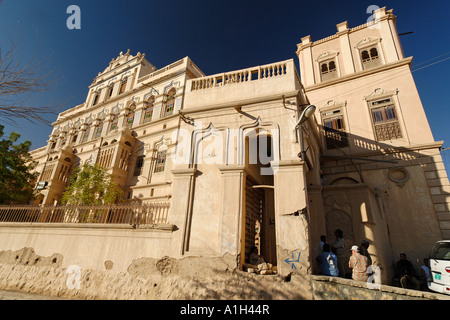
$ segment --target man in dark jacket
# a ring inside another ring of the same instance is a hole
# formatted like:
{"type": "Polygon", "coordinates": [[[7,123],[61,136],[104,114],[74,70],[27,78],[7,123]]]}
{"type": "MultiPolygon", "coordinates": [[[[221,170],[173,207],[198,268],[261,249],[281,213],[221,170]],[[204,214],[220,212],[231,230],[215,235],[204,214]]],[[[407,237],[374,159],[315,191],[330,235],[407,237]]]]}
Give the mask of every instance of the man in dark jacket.
{"type": "Polygon", "coordinates": [[[396,273],[397,275],[400,279],[401,286],[404,288],[409,288],[412,284],[415,290],[420,290],[420,284],[415,275],[414,267],[411,263],[407,258],[405,253],[401,253],[400,256],[400,260],[397,262],[396,267],[396,273]]]}

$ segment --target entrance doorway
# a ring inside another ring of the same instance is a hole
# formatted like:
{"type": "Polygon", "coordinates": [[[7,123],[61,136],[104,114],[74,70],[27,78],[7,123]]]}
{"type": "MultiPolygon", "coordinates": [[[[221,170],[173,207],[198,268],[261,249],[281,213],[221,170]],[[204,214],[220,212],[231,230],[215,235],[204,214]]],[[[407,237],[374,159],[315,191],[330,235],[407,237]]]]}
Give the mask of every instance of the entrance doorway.
{"type": "Polygon", "coordinates": [[[269,161],[261,161],[261,159],[273,160],[272,143],[272,139],[269,133],[264,130],[255,135],[250,135],[246,136],[246,155],[245,159],[246,173],[244,193],[245,204],[242,224],[241,265],[247,263],[251,248],[255,246],[260,254],[266,262],[276,266],[277,262],[276,252],[275,221],[273,175],[269,161]],[[255,153],[260,156],[255,157],[255,153]]]}

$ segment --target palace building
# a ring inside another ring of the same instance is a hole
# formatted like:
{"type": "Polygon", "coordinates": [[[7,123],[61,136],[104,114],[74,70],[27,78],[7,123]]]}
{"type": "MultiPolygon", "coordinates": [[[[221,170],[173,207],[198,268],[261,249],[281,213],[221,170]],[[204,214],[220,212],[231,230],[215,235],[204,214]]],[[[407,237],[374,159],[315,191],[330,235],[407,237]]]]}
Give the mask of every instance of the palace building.
{"type": "MultiPolygon", "coordinates": [[[[336,228],[343,231],[349,258],[351,246],[367,239],[374,264],[380,267],[384,284],[393,279],[393,266],[402,251],[416,264],[420,264],[436,240],[450,239],[450,186],[440,153],[443,142],[434,139],[411,72],[412,57],[405,57],[396,28],[396,18],[391,10],[376,10],[373,22],[350,28],[346,22],[339,23],[335,34],[323,39],[313,41],[310,36],[303,37],[297,47],[299,73],[293,59],[206,76],[188,56],[158,70],[142,54],[120,53],[94,80],[83,103],[59,114],[46,146],[32,151],[40,175],[36,186],[39,204],[58,204],[74,168],[88,162],[106,168],[123,191],[123,201],[141,203],[165,203],[169,205],[168,222],[176,227],[170,234],[149,239],[155,257],[222,256],[229,254],[238,257],[240,266],[245,262],[252,246],[257,246],[260,254],[283,274],[294,272],[308,274],[318,272],[315,262],[320,235],[327,235],[328,242],[334,242],[336,228]]],[[[139,247],[127,252],[129,259],[139,257],[139,247]]]]}

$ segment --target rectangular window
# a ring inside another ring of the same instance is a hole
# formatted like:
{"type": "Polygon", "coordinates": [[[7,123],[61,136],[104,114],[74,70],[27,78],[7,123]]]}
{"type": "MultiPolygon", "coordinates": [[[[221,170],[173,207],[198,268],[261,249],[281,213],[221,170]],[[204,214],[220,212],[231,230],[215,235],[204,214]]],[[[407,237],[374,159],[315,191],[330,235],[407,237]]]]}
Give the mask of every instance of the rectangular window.
{"type": "Polygon", "coordinates": [[[165,116],[168,116],[173,114],[175,104],[176,90],[177,89],[173,88],[171,89],[170,89],[168,93],[167,92],[165,107],[165,116]]]}
{"type": "Polygon", "coordinates": [[[110,86],[108,89],[107,93],[105,97],[105,101],[111,98],[113,91],[113,86],[110,86]]]}
{"type": "Polygon", "coordinates": [[[370,47],[372,48],[364,49],[360,52],[362,64],[363,64],[363,69],[365,70],[376,67],[380,65],[381,65],[381,60],[379,56],[377,47],[370,47]]]}
{"type": "Polygon", "coordinates": [[[119,93],[120,94],[124,93],[126,88],[127,82],[126,80],[122,82],[119,93]]]}
{"type": "Polygon", "coordinates": [[[173,114],[174,104],[174,102],[172,101],[169,103],[167,103],[166,107],[166,111],[165,109],[166,112],[165,115],[168,116],[173,114]]]}
{"type": "Polygon", "coordinates": [[[135,113],[131,114],[128,116],[126,121],[127,121],[126,125],[130,128],[132,127],[134,119],[134,114],[135,113]]]}
{"type": "Polygon", "coordinates": [[[112,130],[116,130],[118,127],[118,123],[116,122],[112,122],[111,126],[111,130],[110,128],[111,132],[112,130]]]}
{"type": "Polygon", "coordinates": [[[155,166],[155,167],[154,173],[163,172],[165,168],[166,157],[166,153],[168,153],[164,150],[165,151],[159,151],[157,155],[155,166]]]}
{"type": "Polygon", "coordinates": [[[331,129],[339,130],[343,130],[344,128],[342,116],[337,118],[324,120],[324,126],[331,129]]]}
{"type": "Polygon", "coordinates": [[[134,176],[140,176],[142,173],[144,162],[144,156],[139,156],[136,161],[135,169],[134,172],[134,176]]]}
{"type": "Polygon", "coordinates": [[[116,130],[118,127],[118,115],[116,115],[118,114],[114,115],[111,123],[110,131],[116,130]]]}
{"type": "Polygon", "coordinates": [[[372,117],[372,123],[374,128],[375,136],[378,141],[383,141],[388,140],[397,139],[402,137],[402,133],[400,127],[394,103],[392,98],[386,98],[378,100],[369,102],[369,106],[372,117]]]}
{"type": "Polygon", "coordinates": [[[97,103],[99,98],[99,94],[97,93],[96,93],[94,98],[93,105],[94,107],[97,103]]]}
{"type": "Polygon", "coordinates": [[[333,58],[332,60],[325,61],[320,63],[320,68],[321,80],[323,81],[327,81],[333,79],[337,77],[337,72],[336,63],[333,58]]]}
{"type": "Polygon", "coordinates": [[[144,121],[144,123],[150,122],[152,118],[153,111],[153,107],[150,107],[145,110],[144,121]]]}
{"type": "Polygon", "coordinates": [[[378,124],[379,123],[393,121],[397,120],[395,110],[393,105],[389,105],[384,107],[378,108],[373,108],[372,110],[372,114],[374,123],[378,124]]]}
{"type": "Polygon", "coordinates": [[[327,149],[334,149],[339,148],[348,147],[348,139],[347,134],[345,131],[345,126],[343,116],[341,109],[337,109],[331,111],[323,112],[322,115],[324,132],[326,143],[327,149]]]}

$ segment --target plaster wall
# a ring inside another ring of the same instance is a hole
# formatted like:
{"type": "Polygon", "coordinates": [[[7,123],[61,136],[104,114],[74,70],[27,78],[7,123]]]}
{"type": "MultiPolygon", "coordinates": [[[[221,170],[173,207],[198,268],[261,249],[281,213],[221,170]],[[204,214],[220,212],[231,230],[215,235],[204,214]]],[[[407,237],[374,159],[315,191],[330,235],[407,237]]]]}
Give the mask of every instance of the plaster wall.
{"type": "Polygon", "coordinates": [[[76,226],[60,224],[55,225],[49,224],[33,224],[28,226],[3,223],[0,227],[0,250],[5,251],[11,250],[15,251],[25,248],[32,248],[38,256],[51,256],[56,253],[61,257],[59,266],[64,267],[75,265],[83,269],[106,270],[105,264],[108,260],[112,268],[119,272],[126,271],[132,260],[143,257],[160,258],[166,255],[174,256],[178,255],[177,245],[173,243],[173,232],[169,231],[144,229],[138,230],[126,225],[113,227],[110,225],[100,226],[81,224],[76,226]]]}

